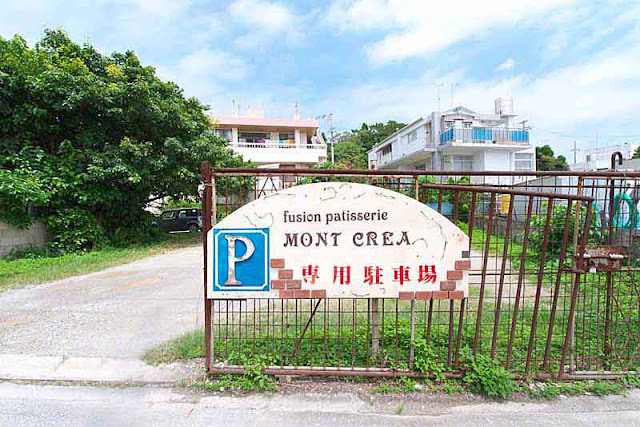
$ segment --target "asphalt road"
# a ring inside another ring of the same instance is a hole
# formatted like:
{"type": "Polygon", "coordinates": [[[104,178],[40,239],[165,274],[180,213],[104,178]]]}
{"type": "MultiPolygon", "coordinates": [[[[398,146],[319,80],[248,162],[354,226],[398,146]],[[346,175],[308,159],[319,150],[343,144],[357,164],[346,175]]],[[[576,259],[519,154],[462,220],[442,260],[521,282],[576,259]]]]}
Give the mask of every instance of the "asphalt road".
{"type": "Polygon", "coordinates": [[[0,293],[0,354],[20,354],[41,356],[135,358],[144,354],[145,350],[161,342],[203,325],[202,247],[194,246],[150,257],[121,266],[86,275],[74,277],[46,284],[32,286],[0,293]]]}
{"type": "Polygon", "coordinates": [[[303,394],[273,395],[257,395],[242,397],[215,395],[202,396],[158,387],[128,388],[108,388],[73,386],[33,385],[0,383],[0,425],[13,426],[49,425],[100,426],[104,425],[169,426],[195,425],[210,426],[289,426],[312,425],[332,427],[346,425],[360,426],[431,425],[454,426],[542,426],[640,426],[640,391],[634,390],[628,397],[612,396],[603,398],[592,396],[559,399],[551,402],[488,402],[441,405],[437,403],[418,414],[412,413],[407,397],[399,396],[397,401],[383,406],[360,399],[355,393],[343,393],[331,395],[303,394]],[[398,415],[395,408],[407,406],[406,413],[398,415]]]}

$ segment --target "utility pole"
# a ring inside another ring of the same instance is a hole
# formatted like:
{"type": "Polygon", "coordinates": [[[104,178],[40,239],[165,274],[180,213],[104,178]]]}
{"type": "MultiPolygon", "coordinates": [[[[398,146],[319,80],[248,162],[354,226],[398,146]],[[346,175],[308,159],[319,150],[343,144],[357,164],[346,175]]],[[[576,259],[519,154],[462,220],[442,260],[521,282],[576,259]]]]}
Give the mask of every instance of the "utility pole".
{"type": "Polygon", "coordinates": [[[335,144],[334,137],[333,116],[333,114],[329,112],[328,116],[329,128],[330,135],[331,149],[331,159],[332,165],[335,164],[335,160],[334,147],[335,144]]]}
{"type": "Polygon", "coordinates": [[[577,151],[579,151],[577,148],[576,142],[574,139],[573,144],[573,150],[571,150],[569,151],[573,152],[574,161],[573,163],[574,165],[577,164],[577,151]]]}
{"type": "Polygon", "coordinates": [[[334,143],[334,136],[333,117],[333,113],[328,113],[330,114],[325,114],[318,116],[316,116],[316,119],[320,119],[325,120],[327,121],[329,125],[330,141],[329,141],[331,148],[331,163],[335,165],[334,143]]]}

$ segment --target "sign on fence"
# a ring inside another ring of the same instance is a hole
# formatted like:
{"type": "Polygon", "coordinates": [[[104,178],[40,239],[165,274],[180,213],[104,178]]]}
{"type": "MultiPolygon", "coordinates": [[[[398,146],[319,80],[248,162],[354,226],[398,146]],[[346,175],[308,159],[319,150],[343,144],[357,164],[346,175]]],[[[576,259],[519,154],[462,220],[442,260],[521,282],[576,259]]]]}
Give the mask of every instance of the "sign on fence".
{"type": "Polygon", "coordinates": [[[412,299],[462,299],[468,295],[469,245],[468,236],[449,220],[434,210],[405,195],[375,186],[352,183],[334,182],[295,186],[255,200],[232,213],[210,230],[207,236],[208,254],[208,298],[217,299],[244,298],[389,298],[412,299]]]}

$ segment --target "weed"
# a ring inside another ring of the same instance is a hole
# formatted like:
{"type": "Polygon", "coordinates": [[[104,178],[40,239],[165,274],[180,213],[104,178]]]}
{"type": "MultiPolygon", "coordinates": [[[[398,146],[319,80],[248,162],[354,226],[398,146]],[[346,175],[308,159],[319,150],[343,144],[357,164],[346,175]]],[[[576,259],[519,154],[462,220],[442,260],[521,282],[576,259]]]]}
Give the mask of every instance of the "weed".
{"type": "Polygon", "coordinates": [[[617,382],[609,381],[597,381],[592,383],[587,390],[598,395],[603,396],[611,394],[619,394],[623,392],[624,388],[623,384],[617,382]]]}
{"type": "Polygon", "coordinates": [[[623,380],[623,384],[627,387],[633,387],[640,388],[640,376],[635,375],[631,374],[628,374],[623,380]]]}
{"type": "Polygon", "coordinates": [[[458,381],[451,380],[447,380],[440,385],[435,389],[441,390],[449,395],[462,394],[465,390],[462,384],[458,381]]]}
{"type": "Polygon", "coordinates": [[[555,383],[549,380],[547,382],[540,384],[535,388],[530,390],[529,395],[535,398],[543,398],[550,399],[560,395],[574,396],[582,394],[586,392],[588,387],[587,383],[581,382],[567,382],[555,383]]]}
{"type": "Polygon", "coordinates": [[[416,381],[408,377],[401,377],[396,380],[396,383],[403,393],[408,393],[416,391],[416,381]]]}
{"type": "Polygon", "coordinates": [[[429,345],[428,345],[424,339],[415,340],[414,347],[414,352],[415,356],[414,363],[414,367],[417,371],[426,375],[429,374],[433,375],[437,381],[441,382],[445,380],[444,373],[446,366],[437,360],[437,355],[434,349],[429,345]]]}
{"type": "Polygon", "coordinates": [[[244,373],[240,375],[227,374],[220,376],[218,382],[211,382],[207,381],[196,383],[193,385],[212,391],[238,390],[251,391],[257,390],[262,391],[269,391],[277,389],[275,377],[264,374],[264,369],[267,365],[268,360],[266,356],[257,356],[251,359],[243,358],[244,373]]]}
{"type": "Polygon", "coordinates": [[[400,404],[396,409],[396,414],[398,415],[402,415],[406,409],[404,404],[400,404]]]}
{"type": "Polygon", "coordinates": [[[383,383],[378,385],[372,389],[372,392],[378,394],[390,394],[399,392],[400,389],[395,385],[390,383],[383,383]]]}
{"type": "Polygon", "coordinates": [[[470,366],[471,370],[463,378],[464,382],[468,384],[472,391],[484,394],[490,396],[505,398],[510,396],[514,391],[514,386],[512,374],[507,371],[495,360],[483,355],[479,355],[476,359],[471,361],[470,366]]]}

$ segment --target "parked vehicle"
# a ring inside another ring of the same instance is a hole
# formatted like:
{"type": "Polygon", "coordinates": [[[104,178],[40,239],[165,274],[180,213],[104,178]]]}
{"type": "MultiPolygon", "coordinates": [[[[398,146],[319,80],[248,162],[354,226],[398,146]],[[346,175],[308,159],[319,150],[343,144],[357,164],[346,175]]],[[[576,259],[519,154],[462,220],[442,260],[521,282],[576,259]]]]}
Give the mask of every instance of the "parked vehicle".
{"type": "Polygon", "coordinates": [[[161,230],[166,232],[187,231],[194,233],[202,229],[202,222],[201,209],[195,208],[179,208],[177,209],[171,209],[163,211],[156,222],[156,224],[161,230]]]}

